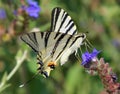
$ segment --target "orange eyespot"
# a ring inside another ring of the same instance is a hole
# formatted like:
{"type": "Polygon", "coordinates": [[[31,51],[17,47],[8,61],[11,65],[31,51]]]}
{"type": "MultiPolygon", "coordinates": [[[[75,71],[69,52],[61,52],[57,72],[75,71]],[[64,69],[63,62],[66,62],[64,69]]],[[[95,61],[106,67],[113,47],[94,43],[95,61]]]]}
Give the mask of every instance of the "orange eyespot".
{"type": "Polygon", "coordinates": [[[48,68],[49,67],[53,69],[55,69],[56,63],[57,62],[49,62],[48,64],[48,68]]]}

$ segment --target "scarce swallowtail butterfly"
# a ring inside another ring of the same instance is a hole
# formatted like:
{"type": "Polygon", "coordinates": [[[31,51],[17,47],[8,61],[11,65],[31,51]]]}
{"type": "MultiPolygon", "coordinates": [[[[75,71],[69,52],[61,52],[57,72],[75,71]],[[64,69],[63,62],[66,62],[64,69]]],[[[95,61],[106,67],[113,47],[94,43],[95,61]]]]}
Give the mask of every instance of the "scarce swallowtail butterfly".
{"type": "Polygon", "coordinates": [[[54,69],[56,67],[58,60],[60,60],[60,64],[62,65],[67,61],[69,57],[72,53],[77,52],[78,49],[86,37],[87,36],[83,33],[84,34],[77,34],[77,30],[76,26],[71,18],[68,14],[67,12],[66,12],[62,9],[58,7],[57,7],[53,9],[52,14],[51,23],[51,27],[49,31],[43,32],[33,32],[22,35],[20,38],[34,50],[37,54],[37,61],[40,66],[39,66],[38,70],[43,76],[48,77],[50,73],[50,71],[54,69]]]}

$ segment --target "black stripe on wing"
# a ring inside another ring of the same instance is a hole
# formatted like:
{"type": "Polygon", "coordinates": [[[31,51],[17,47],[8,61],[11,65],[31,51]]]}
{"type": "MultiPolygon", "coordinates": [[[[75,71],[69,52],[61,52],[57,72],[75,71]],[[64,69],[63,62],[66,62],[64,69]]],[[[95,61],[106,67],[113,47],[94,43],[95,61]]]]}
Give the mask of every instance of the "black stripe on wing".
{"type": "Polygon", "coordinates": [[[33,33],[28,33],[21,36],[19,37],[27,44],[36,52],[38,52],[38,45],[35,32],[31,32],[33,33]]]}
{"type": "Polygon", "coordinates": [[[38,45],[35,33],[30,33],[32,34],[27,34],[30,40],[36,45],[38,45]]]}
{"type": "Polygon", "coordinates": [[[71,36],[69,36],[66,42],[66,43],[62,49],[57,56],[56,59],[59,58],[59,57],[66,48],[67,47],[69,43],[71,38],[73,37],[71,36]]]}
{"type": "Polygon", "coordinates": [[[64,38],[65,34],[61,34],[61,35],[57,40],[55,44],[51,53],[51,56],[53,56],[56,50],[59,45],[59,42],[64,38]]]}
{"type": "MultiPolygon", "coordinates": [[[[83,34],[76,36],[72,43],[70,44],[70,48],[73,44],[74,46],[74,43],[78,40],[76,39],[82,38],[84,40],[86,36],[83,34]]],[[[82,43],[82,42],[81,41],[81,43],[82,43]]]]}
{"type": "Polygon", "coordinates": [[[60,14],[60,10],[62,10],[58,8],[54,8],[52,11],[51,17],[52,15],[51,20],[51,27],[50,31],[54,31],[55,29],[57,20],[60,14]]]}
{"type": "Polygon", "coordinates": [[[76,26],[71,18],[67,12],[66,12],[62,9],[58,7],[56,8],[54,8],[52,12],[52,16],[51,21],[52,19],[51,23],[51,27],[50,31],[53,32],[57,32],[64,33],[68,34],[73,35],[76,33],[77,33],[76,26]]]}
{"type": "Polygon", "coordinates": [[[45,35],[44,41],[45,43],[45,49],[47,46],[49,37],[51,33],[52,32],[47,32],[45,35]]]}
{"type": "Polygon", "coordinates": [[[44,34],[44,32],[41,32],[41,38],[43,38],[44,34]]]}

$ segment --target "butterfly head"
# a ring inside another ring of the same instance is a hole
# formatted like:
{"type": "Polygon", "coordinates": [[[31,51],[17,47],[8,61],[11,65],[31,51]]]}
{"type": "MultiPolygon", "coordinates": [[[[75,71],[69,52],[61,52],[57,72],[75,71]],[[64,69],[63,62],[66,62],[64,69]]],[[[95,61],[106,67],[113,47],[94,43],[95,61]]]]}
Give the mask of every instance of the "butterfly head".
{"type": "Polygon", "coordinates": [[[86,34],[84,33],[80,33],[82,34],[77,34],[75,37],[75,43],[77,46],[78,47],[81,45],[83,45],[86,39],[86,34]]]}
{"type": "Polygon", "coordinates": [[[83,40],[86,39],[86,34],[84,33],[82,33],[81,36],[83,39],[83,40]]]}

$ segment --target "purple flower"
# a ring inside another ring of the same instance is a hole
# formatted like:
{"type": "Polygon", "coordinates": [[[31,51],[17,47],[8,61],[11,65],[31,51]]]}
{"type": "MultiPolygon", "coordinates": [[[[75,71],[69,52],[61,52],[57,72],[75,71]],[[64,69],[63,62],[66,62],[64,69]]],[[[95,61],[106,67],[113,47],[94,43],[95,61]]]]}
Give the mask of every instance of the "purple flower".
{"type": "Polygon", "coordinates": [[[24,8],[26,12],[27,12],[30,17],[38,18],[40,10],[40,8],[37,2],[36,2],[32,0],[27,0],[28,4],[28,6],[24,8]]]}
{"type": "Polygon", "coordinates": [[[94,48],[92,53],[86,52],[82,54],[82,61],[81,65],[85,66],[89,66],[90,62],[93,61],[94,61],[94,60],[100,52],[101,51],[98,51],[95,49],[94,48]]]}
{"type": "Polygon", "coordinates": [[[5,19],[6,17],[6,13],[4,9],[0,8],[0,19],[5,19]]]}

